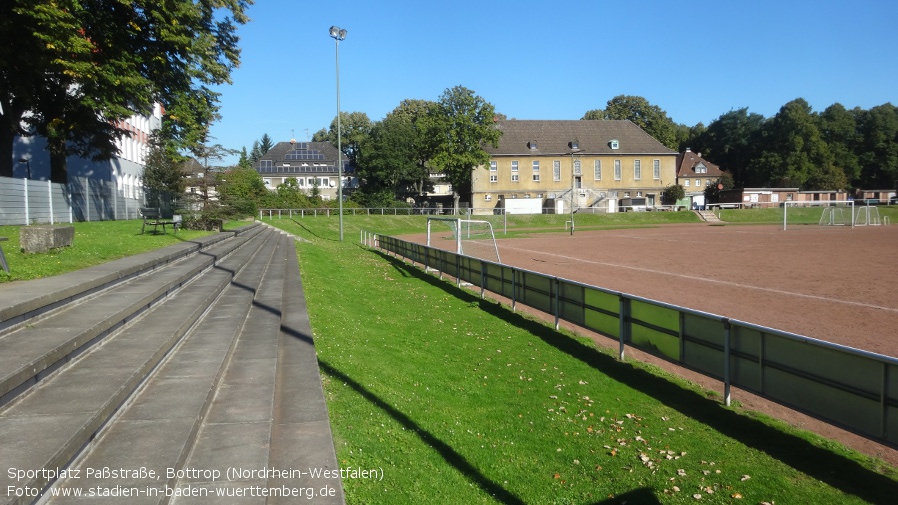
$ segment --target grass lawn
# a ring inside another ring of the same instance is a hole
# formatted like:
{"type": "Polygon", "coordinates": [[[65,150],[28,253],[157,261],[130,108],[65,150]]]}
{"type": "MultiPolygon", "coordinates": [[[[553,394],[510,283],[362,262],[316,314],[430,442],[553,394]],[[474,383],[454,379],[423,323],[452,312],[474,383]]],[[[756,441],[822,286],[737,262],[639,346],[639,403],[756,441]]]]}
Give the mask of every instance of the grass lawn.
{"type": "Polygon", "coordinates": [[[653,368],[619,361],[587,340],[558,332],[541,322],[531,320],[390,257],[357,245],[360,228],[392,235],[423,231],[422,216],[394,218],[346,217],[346,241],[337,241],[336,220],[272,220],[275,224],[308,240],[298,244],[300,264],[340,466],[379,470],[379,479],[346,479],[343,483],[349,503],[753,503],[891,503],[898,489],[895,469],[811,434],[797,432],[767,418],[723,406],[708,393],[653,368]]]}
{"type": "MultiPolygon", "coordinates": [[[[180,230],[175,234],[170,232],[166,234],[140,234],[142,220],[119,221],[81,222],[72,224],[75,228],[75,238],[71,247],[52,250],[41,254],[26,254],[20,251],[19,234],[20,226],[0,226],[0,236],[7,237],[8,241],[0,242],[10,268],[10,274],[0,270],[0,282],[34,279],[56,275],[160,248],[211,233],[202,231],[180,230]]],[[[242,225],[237,222],[226,223],[226,229],[242,225]]]]}

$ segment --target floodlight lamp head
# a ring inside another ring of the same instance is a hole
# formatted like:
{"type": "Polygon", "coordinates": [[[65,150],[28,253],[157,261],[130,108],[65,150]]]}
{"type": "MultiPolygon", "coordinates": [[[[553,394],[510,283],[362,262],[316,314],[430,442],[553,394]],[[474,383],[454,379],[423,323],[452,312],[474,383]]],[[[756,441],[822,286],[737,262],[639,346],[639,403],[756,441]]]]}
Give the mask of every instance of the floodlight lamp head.
{"type": "Polygon", "coordinates": [[[341,41],[345,39],[347,31],[336,26],[332,26],[329,30],[329,35],[337,41],[341,41]]]}

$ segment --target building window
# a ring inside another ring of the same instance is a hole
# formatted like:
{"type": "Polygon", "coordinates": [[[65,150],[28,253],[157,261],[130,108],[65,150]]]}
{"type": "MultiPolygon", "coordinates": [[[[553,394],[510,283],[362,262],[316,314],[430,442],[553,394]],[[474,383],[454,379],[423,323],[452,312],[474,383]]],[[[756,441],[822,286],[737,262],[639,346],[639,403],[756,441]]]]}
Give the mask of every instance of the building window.
{"type": "Polygon", "coordinates": [[[688,179],[684,179],[684,187],[690,187],[690,180],[688,179]]]}
{"type": "Polygon", "coordinates": [[[557,182],[561,180],[561,167],[560,160],[554,160],[553,163],[553,180],[557,182]]]}
{"type": "Polygon", "coordinates": [[[532,167],[533,173],[532,178],[534,182],[539,182],[540,180],[540,170],[539,161],[533,161],[532,163],[532,167]]]}
{"type": "Polygon", "coordinates": [[[514,182],[519,182],[519,172],[518,161],[512,161],[511,164],[511,181],[514,182]]]}
{"type": "Polygon", "coordinates": [[[260,160],[260,171],[272,171],[273,167],[273,160],[260,160]]]}
{"type": "Polygon", "coordinates": [[[622,180],[621,179],[621,160],[614,160],[614,179],[618,181],[622,180]]]}
{"type": "Polygon", "coordinates": [[[700,187],[701,185],[701,179],[696,179],[695,182],[695,187],[700,187]]]}
{"type": "Polygon", "coordinates": [[[490,174],[489,179],[490,183],[498,183],[497,162],[498,161],[490,161],[490,174]]]}
{"type": "Polygon", "coordinates": [[[656,180],[660,180],[660,160],[656,159],[654,160],[653,161],[653,179],[656,180]]]}
{"type": "Polygon", "coordinates": [[[641,178],[641,160],[634,160],[634,179],[636,180],[640,180],[641,178]]]}
{"type": "Polygon", "coordinates": [[[594,163],[594,179],[598,181],[599,180],[601,180],[601,160],[595,160],[594,163]]]}

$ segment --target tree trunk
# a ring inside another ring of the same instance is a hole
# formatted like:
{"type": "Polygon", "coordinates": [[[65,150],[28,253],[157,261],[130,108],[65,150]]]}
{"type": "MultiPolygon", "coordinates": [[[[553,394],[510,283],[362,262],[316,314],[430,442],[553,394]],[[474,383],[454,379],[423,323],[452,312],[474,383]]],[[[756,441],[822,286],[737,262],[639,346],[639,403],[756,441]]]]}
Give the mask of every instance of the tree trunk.
{"type": "Polygon", "coordinates": [[[65,148],[65,138],[47,138],[48,143],[47,148],[50,155],[50,181],[54,183],[67,184],[67,158],[65,148]]]}
{"type": "Polygon", "coordinates": [[[14,166],[16,162],[13,158],[13,145],[15,137],[14,133],[9,129],[4,127],[0,127],[0,176],[5,177],[13,177],[14,166]]]}

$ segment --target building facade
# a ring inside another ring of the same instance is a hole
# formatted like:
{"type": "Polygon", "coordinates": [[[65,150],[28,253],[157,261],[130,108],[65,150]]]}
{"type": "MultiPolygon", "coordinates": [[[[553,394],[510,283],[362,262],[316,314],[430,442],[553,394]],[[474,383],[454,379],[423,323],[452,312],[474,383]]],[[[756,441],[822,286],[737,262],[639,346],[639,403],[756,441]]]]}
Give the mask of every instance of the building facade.
{"type": "Polygon", "coordinates": [[[631,208],[634,201],[650,208],[661,204],[660,195],[663,188],[676,182],[677,152],[666,147],[628,120],[497,120],[497,126],[503,133],[497,148],[485,147],[491,158],[487,165],[475,169],[472,175],[472,207],[475,214],[489,214],[505,211],[559,213],[578,212],[614,212],[631,208]],[[540,202],[517,202],[522,199],[540,202]]]}
{"type": "MultiPolygon", "coordinates": [[[[328,142],[299,142],[292,140],[288,142],[280,142],[274,146],[255,163],[254,167],[260,174],[267,188],[273,191],[289,179],[295,179],[300,189],[309,194],[315,187],[323,200],[336,200],[338,192],[338,150],[328,142]]],[[[343,189],[345,198],[347,192],[357,188],[359,182],[352,175],[354,171],[343,156],[343,189]]]]}
{"type": "Polygon", "coordinates": [[[683,187],[685,192],[685,200],[677,203],[692,209],[702,209],[706,208],[705,188],[718,184],[720,180],[725,174],[718,166],[703,159],[700,153],[692,152],[690,148],[686,148],[685,152],[677,156],[677,183],[683,187]]]}

